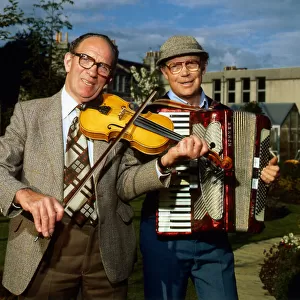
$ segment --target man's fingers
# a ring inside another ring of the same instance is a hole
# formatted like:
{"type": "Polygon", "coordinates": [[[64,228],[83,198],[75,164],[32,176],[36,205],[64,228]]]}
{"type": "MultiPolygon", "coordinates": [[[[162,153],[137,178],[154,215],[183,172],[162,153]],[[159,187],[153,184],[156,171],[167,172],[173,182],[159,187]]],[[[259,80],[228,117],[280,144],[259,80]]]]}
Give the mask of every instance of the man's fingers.
{"type": "Polygon", "coordinates": [[[200,139],[197,137],[192,135],[192,136],[187,137],[180,141],[177,146],[178,148],[179,155],[180,155],[187,158],[194,159],[199,157],[203,155],[208,151],[208,147],[206,142],[204,140],[200,139]]]}
{"type": "Polygon", "coordinates": [[[274,166],[278,164],[278,158],[279,157],[276,156],[272,157],[273,158],[269,161],[269,165],[273,165],[274,166]]]}
{"type": "Polygon", "coordinates": [[[62,206],[59,202],[55,202],[54,207],[54,209],[56,213],[56,220],[57,222],[61,220],[63,218],[64,212],[64,208],[62,206]]]}
{"type": "Polygon", "coordinates": [[[51,237],[54,232],[56,221],[56,210],[54,206],[52,205],[50,205],[47,207],[48,211],[48,218],[49,216],[48,223],[48,232],[51,237]]]}
{"type": "Polygon", "coordinates": [[[53,234],[55,227],[56,222],[61,220],[64,214],[64,210],[62,206],[55,198],[33,192],[31,196],[26,199],[22,201],[24,209],[28,211],[32,214],[36,230],[40,233],[45,237],[49,237],[53,234]]]}
{"type": "Polygon", "coordinates": [[[44,237],[49,237],[49,223],[50,217],[49,219],[48,211],[45,205],[41,205],[40,208],[40,212],[42,227],[42,233],[44,237]]]}
{"type": "Polygon", "coordinates": [[[37,232],[41,233],[42,231],[42,227],[40,215],[39,211],[36,209],[38,208],[34,208],[29,210],[33,217],[34,222],[37,232]]]}

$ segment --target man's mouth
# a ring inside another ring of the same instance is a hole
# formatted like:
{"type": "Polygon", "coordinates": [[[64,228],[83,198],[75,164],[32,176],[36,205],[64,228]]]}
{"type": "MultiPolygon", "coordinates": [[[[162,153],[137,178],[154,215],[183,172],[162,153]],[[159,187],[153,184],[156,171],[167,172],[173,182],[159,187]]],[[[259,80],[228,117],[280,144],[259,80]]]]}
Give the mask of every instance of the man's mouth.
{"type": "Polygon", "coordinates": [[[84,83],[85,84],[88,86],[92,86],[94,84],[85,79],[82,79],[82,80],[84,83]]]}
{"type": "Polygon", "coordinates": [[[187,82],[181,82],[181,83],[183,86],[187,85],[188,86],[194,83],[192,82],[194,81],[185,81],[187,82]]]}

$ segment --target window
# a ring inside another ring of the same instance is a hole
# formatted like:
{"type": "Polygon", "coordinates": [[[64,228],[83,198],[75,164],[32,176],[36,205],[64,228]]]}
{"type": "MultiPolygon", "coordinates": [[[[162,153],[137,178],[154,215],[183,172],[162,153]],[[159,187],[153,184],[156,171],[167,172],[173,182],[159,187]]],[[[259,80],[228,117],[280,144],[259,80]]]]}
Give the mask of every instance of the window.
{"type": "Polygon", "coordinates": [[[250,78],[243,78],[242,81],[242,101],[243,103],[247,103],[250,102],[250,78]]]}
{"type": "Polygon", "coordinates": [[[126,76],[122,76],[121,79],[122,79],[121,82],[121,86],[120,91],[125,92],[126,82],[126,76]]]}
{"type": "Polygon", "coordinates": [[[266,82],[265,77],[258,77],[257,80],[257,101],[260,102],[265,102],[266,96],[265,97],[265,92],[266,82]]]}
{"type": "Polygon", "coordinates": [[[235,79],[228,79],[228,103],[235,103],[235,79]]]}
{"type": "Polygon", "coordinates": [[[115,77],[113,81],[113,89],[114,91],[118,91],[119,85],[120,76],[119,75],[115,76],[115,77]]]}
{"type": "Polygon", "coordinates": [[[219,102],[221,101],[221,80],[219,79],[215,79],[217,80],[213,80],[213,99],[219,102]]]}

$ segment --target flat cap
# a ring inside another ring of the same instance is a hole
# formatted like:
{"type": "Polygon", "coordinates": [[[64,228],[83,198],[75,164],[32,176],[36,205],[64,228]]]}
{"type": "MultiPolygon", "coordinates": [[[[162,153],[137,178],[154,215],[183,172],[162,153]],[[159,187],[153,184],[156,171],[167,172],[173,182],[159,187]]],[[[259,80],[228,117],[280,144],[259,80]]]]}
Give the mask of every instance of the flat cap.
{"type": "Polygon", "coordinates": [[[208,54],[207,53],[197,41],[194,37],[190,36],[171,36],[161,47],[159,53],[159,58],[156,63],[157,66],[161,65],[163,61],[165,61],[174,57],[188,55],[204,53],[208,54]]]}

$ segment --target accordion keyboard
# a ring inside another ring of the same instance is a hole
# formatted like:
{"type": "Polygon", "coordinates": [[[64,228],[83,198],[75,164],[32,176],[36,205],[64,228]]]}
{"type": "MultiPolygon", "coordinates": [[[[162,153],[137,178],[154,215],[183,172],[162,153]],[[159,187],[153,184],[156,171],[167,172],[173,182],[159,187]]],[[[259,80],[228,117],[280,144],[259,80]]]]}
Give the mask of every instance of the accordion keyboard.
{"type": "MultiPolygon", "coordinates": [[[[176,174],[172,181],[170,188],[161,191],[159,199],[158,216],[157,215],[158,223],[157,228],[158,232],[191,232],[191,206],[190,185],[191,181],[196,181],[190,173],[189,163],[183,164],[176,167],[176,174]]],[[[174,131],[182,136],[190,136],[189,120],[190,112],[159,112],[162,114],[170,118],[174,124],[174,131]]]]}

